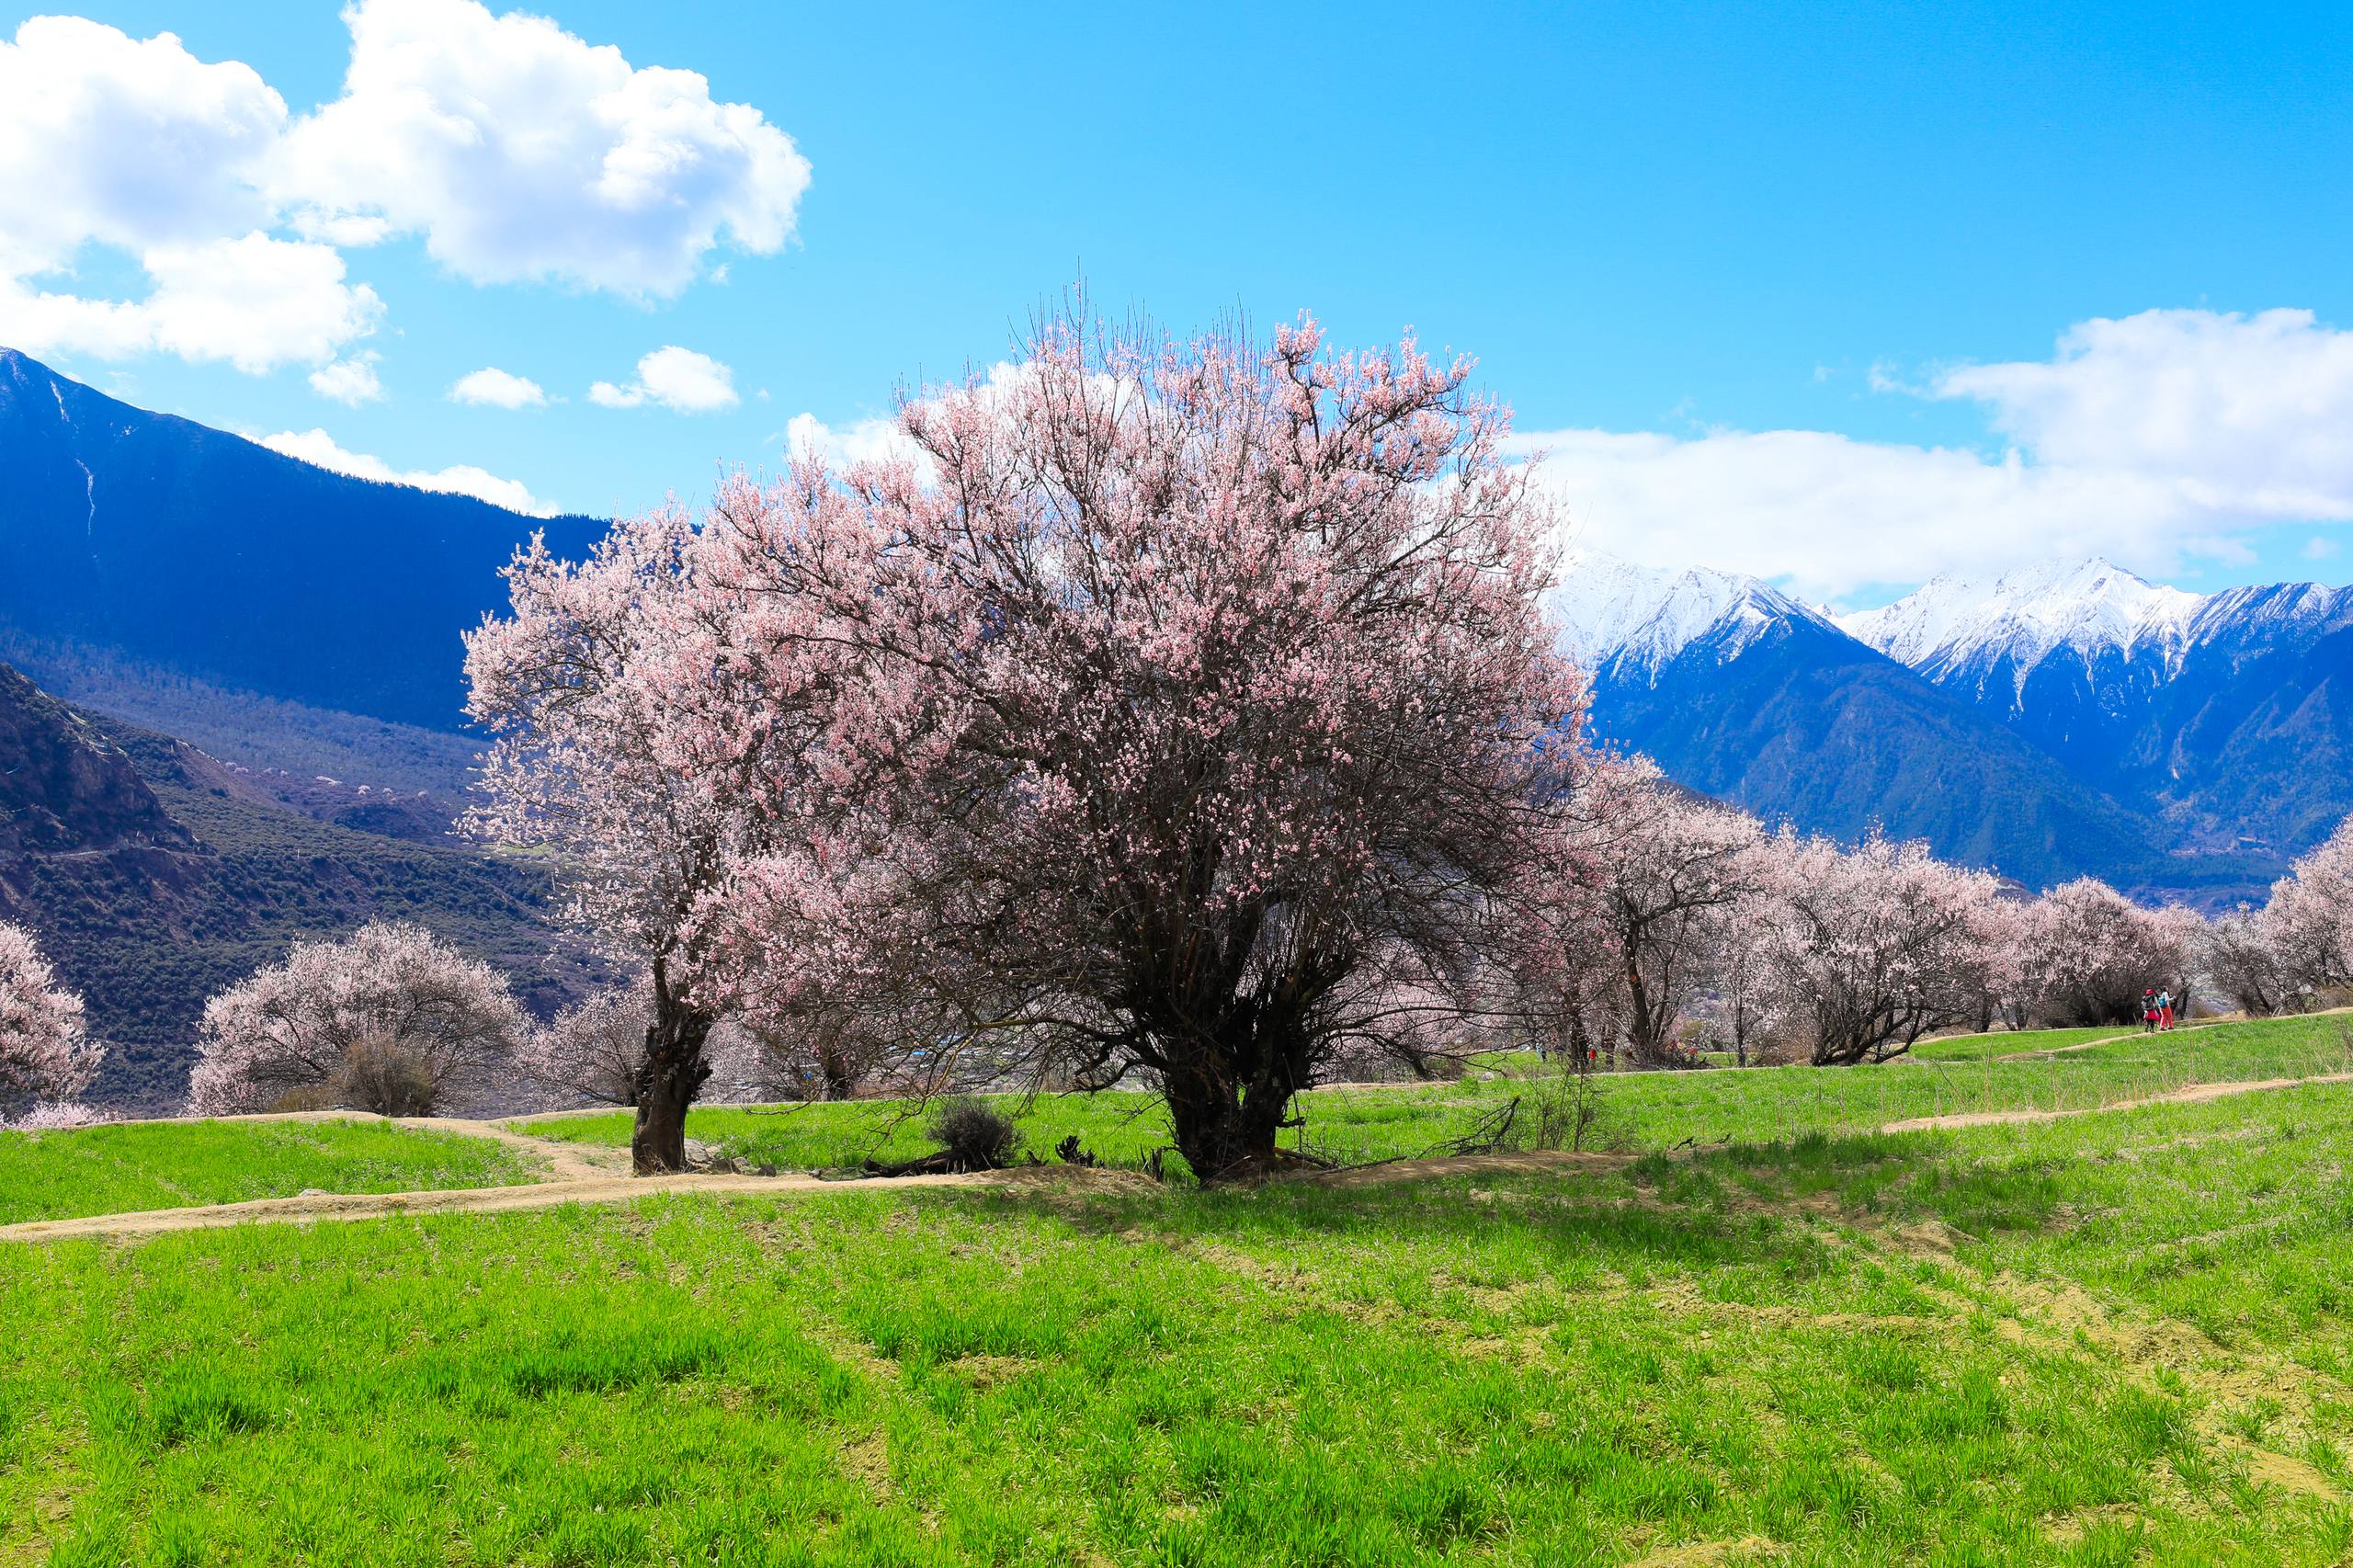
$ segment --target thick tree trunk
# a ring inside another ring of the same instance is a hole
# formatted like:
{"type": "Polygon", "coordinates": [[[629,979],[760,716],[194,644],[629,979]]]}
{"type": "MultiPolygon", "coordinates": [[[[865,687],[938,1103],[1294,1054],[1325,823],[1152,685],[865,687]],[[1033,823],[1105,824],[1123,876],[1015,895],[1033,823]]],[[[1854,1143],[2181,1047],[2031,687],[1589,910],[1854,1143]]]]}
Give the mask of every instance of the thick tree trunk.
{"type": "Polygon", "coordinates": [[[655,1019],[647,1033],[646,1053],[637,1071],[631,1153],[634,1175],[659,1175],[686,1169],[685,1124],[688,1109],[712,1072],[703,1051],[713,1020],[708,1013],[690,1006],[667,993],[657,975],[655,1019]]]}
{"type": "Polygon", "coordinates": [[[1265,1174],[1279,1164],[1276,1138],[1289,1119],[1294,1094],[1311,1081],[1301,1043],[1286,1039],[1269,1041],[1262,1036],[1203,1046],[1197,1062],[1163,1073],[1163,1085],[1176,1145],[1203,1185],[1249,1179],[1265,1174]]]}
{"type": "Polygon", "coordinates": [[[1278,1163],[1277,1136],[1289,1113],[1290,1095],[1271,1092],[1244,1096],[1168,1096],[1175,1145],[1204,1185],[1245,1179],[1265,1174],[1278,1163]]]}

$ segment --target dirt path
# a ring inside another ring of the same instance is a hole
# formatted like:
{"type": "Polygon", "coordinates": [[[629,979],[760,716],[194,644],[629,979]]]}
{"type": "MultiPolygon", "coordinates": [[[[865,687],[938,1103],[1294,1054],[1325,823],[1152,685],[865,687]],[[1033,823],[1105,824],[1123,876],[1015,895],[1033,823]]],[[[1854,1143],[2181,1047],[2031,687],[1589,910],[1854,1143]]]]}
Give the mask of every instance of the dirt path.
{"type": "MultiPolygon", "coordinates": [[[[108,1124],[116,1126],[184,1124],[208,1120],[244,1122],[313,1122],[348,1121],[381,1123],[396,1127],[483,1138],[504,1144],[545,1164],[549,1180],[559,1182],[599,1179],[631,1174],[627,1150],[537,1137],[513,1131],[498,1120],[442,1117],[392,1118],[368,1111],[336,1108],[313,1111],[270,1112],[230,1116],[131,1119],[108,1124]]],[[[604,1115],[610,1111],[598,1109],[586,1114],[604,1115]]]]}
{"type": "MultiPolygon", "coordinates": [[[[984,1175],[906,1176],[881,1180],[835,1180],[802,1175],[765,1176],[736,1173],[692,1173],[642,1178],[629,1175],[627,1152],[531,1137],[493,1122],[450,1118],[389,1119],[369,1113],[329,1110],[216,1119],[310,1121],[358,1119],[488,1138],[548,1163],[551,1179],[515,1186],[375,1194],[310,1194],[230,1203],[0,1224],[0,1242],[105,1238],[135,1240],[181,1232],[259,1223],[305,1224],[430,1214],[513,1212],[578,1204],[613,1204],[672,1193],[764,1195],[886,1191],[936,1187],[1122,1187],[1144,1180],[1134,1173],[1056,1165],[1016,1168],[984,1175]]],[[[1562,1153],[1407,1160],[1303,1178],[1347,1187],[1461,1174],[1619,1168],[1632,1155],[1562,1153]]]]}
{"type": "Polygon", "coordinates": [[[1904,1119],[1884,1124],[1879,1131],[1888,1133],[2046,1121],[2109,1111],[2128,1110],[2150,1106],[2201,1103],[2245,1094],[2313,1085],[2353,1082],[2353,1072],[2296,1078],[2194,1084],[2160,1095],[2064,1110],[2018,1110],[1961,1113],[1904,1119]]]}
{"type": "Polygon", "coordinates": [[[892,1190],[905,1187],[990,1185],[996,1177],[948,1176],[896,1177],[887,1182],[833,1181],[804,1176],[765,1176],[712,1173],[649,1177],[608,1175],[509,1187],[366,1195],[319,1194],[226,1204],[22,1222],[0,1227],[0,1241],[37,1241],[89,1237],[136,1239],[178,1232],[256,1223],[301,1223],[376,1219],[417,1214],[509,1212],[578,1204],[608,1204],[673,1193],[764,1194],[892,1190]]]}
{"type": "MultiPolygon", "coordinates": [[[[2134,1028],[2115,1034],[2058,1047],[2009,1053],[1992,1059],[1996,1062],[2042,1060],[2142,1038],[2161,1038],[2143,1028],[2134,1028]]],[[[2179,1021],[2168,1034],[2176,1035],[2197,1032],[2205,1029],[2256,1021],[2242,1013],[2233,1013],[2192,1022],[2179,1021]]],[[[2316,1017],[2353,1012],[2353,1008],[2331,1007],[2294,1016],[2316,1017]]]]}
{"type": "Polygon", "coordinates": [[[551,1183],[589,1181],[629,1176],[631,1173],[628,1150],[537,1137],[514,1131],[497,1122],[448,1118],[391,1119],[394,1126],[445,1131],[493,1140],[547,1164],[551,1183]]]}
{"type": "MultiPolygon", "coordinates": [[[[2143,1028],[2136,1028],[2116,1034],[2076,1042],[2058,1047],[2009,1053],[1992,1059],[1997,1062],[2044,1060],[2143,1038],[2156,1039],[2161,1037],[2143,1028]]],[[[2234,1018],[2177,1026],[2167,1033],[2178,1035],[2217,1027],[2224,1023],[2245,1021],[2234,1018]]]]}

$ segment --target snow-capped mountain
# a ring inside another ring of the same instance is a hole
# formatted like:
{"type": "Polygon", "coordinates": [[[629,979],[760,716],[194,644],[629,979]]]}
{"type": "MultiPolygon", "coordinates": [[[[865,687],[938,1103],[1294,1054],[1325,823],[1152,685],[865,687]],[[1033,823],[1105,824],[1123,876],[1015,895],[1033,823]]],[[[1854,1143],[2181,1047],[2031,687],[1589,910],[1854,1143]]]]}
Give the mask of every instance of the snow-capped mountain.
{"type": "Polygon", "coordinates": [[[1601,742],[1650,754],[1677,782],[1806,830],[1854,839],[1876,824],[1928,840],[1939,853],[2045,885],[2094,867],[2129,885],[2143,884],[2163,867],[2154,824],[2070,778],[2059,765],[1985,714],[1840,629],[1830,617],[1757,578],[1711,570],[1666,571],[1588,553],[1572,558],[1547,601],[1567,650],[1593,676],[1593,732],[1601,742]]]}
{"type": "Polygon", "coordinates": [[[1985,679],[1998,670],[2009,676],[2020,699],[2027,679],[2044,661],[2062,653],[2090,670],[2109,660],[2136,665],[2164,676],[2177,668],[2204,600],[2199,595],[2151,583],[2103,560],[2093,559],[2075,563],[2029,567],[1986,580],[1944,574],[1885,608],[1838,618],[1848,633],[1940,683],[1985,679]]]}
{"type": "Polygon", "coordinates": [[[1702,568],[1677,570],[1646,566],[1597,552],[1579,551],[1566,559],[1559,583],[1546,597],[1546,607],[1563,630],[1563,648],[1589,668],[1653,677],[1696,643],[1706,647],[1719,663],[1736,657],[1776,629],[1795,622],[1836,631],[1826,617],[1755,576],[1702,568]]]}
{"type": "Polygon", "coordinates": [[[2098,559],[2014,572],[1987,583],[1943,576],[1882,609],[1840,618],[1842,627],[2053,756],[2081,779],[2170,824],[2184,842],[2206,848],[2236,846],[2283,855],[2300,851],[2353,806],[2353,589],[2302,583],[2239,587],[2205,597],[2157,585],[2098,559]]]}

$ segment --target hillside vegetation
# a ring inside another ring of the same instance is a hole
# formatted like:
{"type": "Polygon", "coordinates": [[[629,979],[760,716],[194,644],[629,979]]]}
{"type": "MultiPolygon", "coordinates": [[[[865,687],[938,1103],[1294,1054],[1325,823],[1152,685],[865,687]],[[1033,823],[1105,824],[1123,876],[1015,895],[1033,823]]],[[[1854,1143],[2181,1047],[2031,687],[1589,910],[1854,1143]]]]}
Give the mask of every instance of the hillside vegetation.
{"type": "Polygon", "coordinates": [[[185,1089],[204,1000],[285,954],[295,939],[341,933],[377,917],[410,920],[509,972],[525,1004],[549,1014],[603,979],[608,970],[583,944],[558,930],[554,881],[545,863],[488,853],[458,837],[424,843],[313,820],[199,749],[137,725],[67,710],[24,685],[25,708],[51,713],[122,776],[112,787],[131,807],[74,815],[74,852],[0,854],[0,916],[32,929],[67,983],[87,998],[91,1032],[111,1048],[92,1100],[121,1109],[156,1113],[178,1109],[185,1089]]]}

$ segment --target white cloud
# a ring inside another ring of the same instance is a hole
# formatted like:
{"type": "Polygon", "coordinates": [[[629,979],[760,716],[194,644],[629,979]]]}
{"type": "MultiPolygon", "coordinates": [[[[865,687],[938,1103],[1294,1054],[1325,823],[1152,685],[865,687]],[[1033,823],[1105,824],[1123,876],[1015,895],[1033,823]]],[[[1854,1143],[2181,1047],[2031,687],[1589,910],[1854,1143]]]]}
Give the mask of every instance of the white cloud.
{"type": "Polygon", "coordinates": [[[162,351],[193,360],[225,360],[254,374],[290,362],[324,366],[349,342],[373,330],[382,307],[372,290],[346,282],[343,261],[331,247],[275,238],[264,232],[274,215],[257,185],[287,116],[285,102],[246,65],[197,61],[171,33],[136,41],[117,29],[74,17],[28,19],[0,49],[0,340],[30,352],[85,352],[104,358],[162,351]],[[94,244],[136,256],[150,282],[144,300],[88,298],[49,281],[94,244]]]}
{"type": "Polygon", "coordinates": [[[810,167],[788,136],[750,106],[713,101],[706,78],[691,71],[631,66],[615,47],[594,47],[545,18],[518,13],[497,17],[475,0],[357,0],[343,12],[354,42],[343,97],[297,122],[285,137],[276,187],[311,231],[349,244],[391,233],[421,233],[433,257],[474,282],[558,279],[632,295],[675,295],[722,239],[750,254],[773,254],[789,240],[810,167]]]}
{"type": "Polygon", "coordinates": [[[80,245],[93,241],[136,253],[158,244],[196,243],[246,233],[270,219],[256,181],[288,115],[284,100],[242,62],[199,62],[169,32],[136,41],[116,28],[74,17],[36,17],[21,24],[12,42],[0,40],[0,271],[19,278],[68,264],[80,245]]]}
{"type": "Polygon", "coordinates": [[[284,431],[263,438],[260,444],[277,452],[340,473],[379,482],[404,484],[428,491],[467,494],[525,515],[552,516],[555,507],[534,497],[521,482],[501,478],[472,465],[458,465],[434,472],[399,472],[377,457],[345,450],[322,428],[304,432],[284,431]]]}
{"type": "Polygon", "coordinates": [[[2052,360],[1948,369],[1933,382],[1935,394],[1984,403],[1995,427],[2047,463],[2085,470],[2161,474],[2182,485],[2200,506],[2273,516],[2338,516],[2353,494],[2353,334],[2320,326],[2310,311],[2280,309],[2248,316],[2192,310],[2151,311],[2120,320],[2096,319],[2069,328],[2052,360]]]}
{"type": "Polygon", "coordinates": [[[789,455],[822,457],[830,465],[840,467],[862,461],[916,457],[919,450],[892,418],[869,417],[840,427],[831,426],[806,411],[789,420],[782,439],[789,455]]]}
{"type": "Polygon", "coordinates": [[[666,346],[643,356],[637,363],[635,380],[624,387],[602,380],[590,386],[589,401],[608,408],[632,408],[650,401],[681,413],[710,413],[734,407],[740,400],[733,385],[732,369],[710,357],[676,346],[666,346]]]}
{"type": "Polygon", "coordinates": [[[1963,448],[1873,443],[1820,431],[1714,432],[1694,437],[1573,429],[1515,437],[1517,451],[1551,450],[1539,480],[1561,502],[1576,542],[1660,565],[1702,563],[1785,579],[1805,596],[1830,598],[1874,585],[1913,583],[1949,568],[2001,568],[2026,561],[2097,552],[2153,573],[2171,570],[2184,553],[2233,557],[2246,528],[2282,521],[2353,521],[2353,335],[2317,324],[2307,312],[2268,312],[2254,318],[2201,312],[2154,312],[2071,328],[2051,361],[1944,369],[1917,390],[1876,369],[1873,380],[1887,389],[1984,403],[1993,427],[2017,443],[1995,457],[1963,448]]]}
{"type": "Polygon", "coordinates": [[[2336,540],[2315,535],[2307,540],[2300,551],[2306,560],[2319,561],[2332,558],[2339,553],[2340,546],[2336,540]]]}
{"type": "Polygon", "coordinates": [[[383,303],[367,285],[347,281],[341,251],[414,233],[452,271],[477,281],[553,279],[638,296],[675,295],[722,245],[768,255],[789,241],[809,167],[788,136],[750,106],[716,102],[694,72],[633,67],[614,49],[594,47],[539,17],[494,16],[476,0],[358,0],[343,12],[353,43],[342,97],[300,119],[249,65],[199,60],[170,32],[142,40],[83,17],[34,17],[0,42],[0,341],[34,352],[79,352],[109,358],[163,351],[261,373],[290,364],[309,365],[323,393],[350,401],[370,394],[371,373],[345,348],[378,324],[383,303]],[[148,275],[145,299],[102,298],[73,287],[71,272],[94,245],[134,258],[148,275]]]}
{"type": "Polygon", "coordinates": [[[329,246],[274,238],[256,232],[238,239],[156,245],[141,256],[152,286],[146,300],[125,302],[53,292],[0,276],[0,341],[31,353],[81,352],[109,359],[160,350],[191,361],[227,361],[242,371],[257,375],[289,363],[325,365],[349,342],[373,332],[382,314],[382,302],[370,287],[346,283],[343,258],[329,246]]]}
{"type": "Polygon", "coordinates": [[[385,395],[375,368],[381,357],[372,351],[365,351],[346,359],[335,361],[312,373],[307,381],[317,394],[353,406],[381,399],[385,395]]]}
{"type": "Polygon", "coordinates": [[[465,403],[495,406],[510,410],[544,406],[548,400],[543,389],[536,381],[491,366],[467,374],[451,386],[449,395],[451,401],[465,403]]]}

